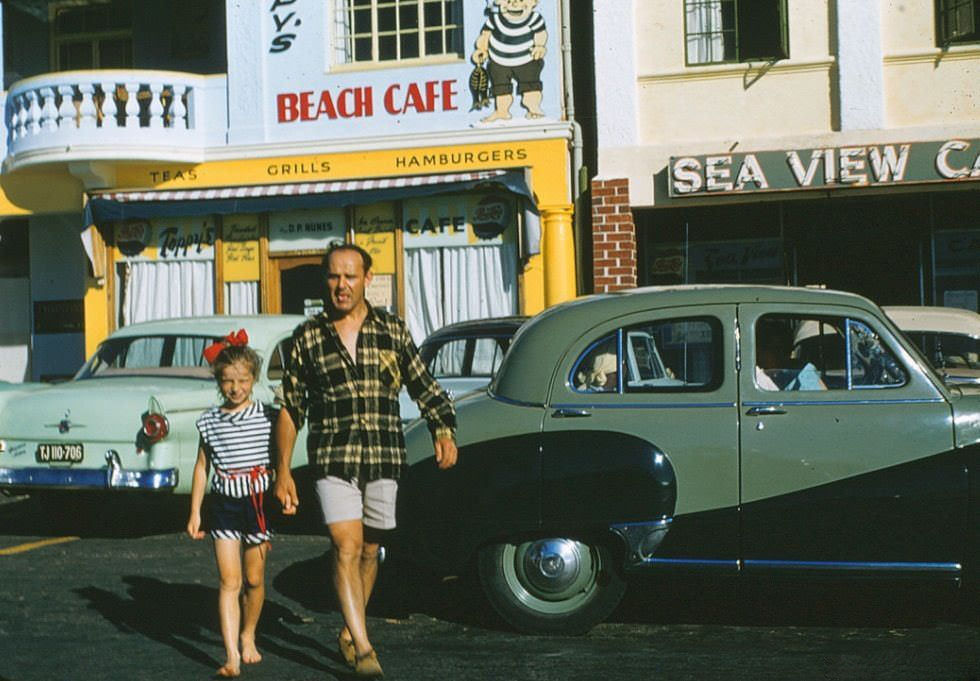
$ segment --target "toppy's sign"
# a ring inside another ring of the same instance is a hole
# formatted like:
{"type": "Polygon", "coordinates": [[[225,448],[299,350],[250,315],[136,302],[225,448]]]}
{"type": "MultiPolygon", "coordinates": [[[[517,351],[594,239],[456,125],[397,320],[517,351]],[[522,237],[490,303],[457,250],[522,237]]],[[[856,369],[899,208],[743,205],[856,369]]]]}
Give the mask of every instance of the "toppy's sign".
{"type": "Polygon", "coordinates": [[[831,147],[800,150],[767,151],[737,154],[670,157],[668,186],[670,197],[679,197],[817,189],[827,189],[980,180],[980,140],[953,139],[939,142],[907,143],[880,145],[831,147]]]}

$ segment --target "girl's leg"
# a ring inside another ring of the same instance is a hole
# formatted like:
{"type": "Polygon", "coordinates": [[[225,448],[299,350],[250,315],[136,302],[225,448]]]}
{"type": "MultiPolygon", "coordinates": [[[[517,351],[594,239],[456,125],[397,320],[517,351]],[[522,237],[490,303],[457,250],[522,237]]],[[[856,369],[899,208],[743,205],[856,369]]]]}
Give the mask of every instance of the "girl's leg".
{"type": "Polygon", "coordinates": [[[242,584],[241,553],[241,544],[240,540],[215,538],[214,542],[216,559],[220,578],[218,607],[221,631],[226,653],[226,662],[218,671],[218,676],[237,676],[240,672],[239,630],[241,618],[239,600],[242,584]]]}
{"type": "Polygon", "coordinates": [[[265,593],[264,584],[264,577],[266,557],[269,546],[268,542],[256,545],[247,545],[244,552],[244,565],[245,589],[242,598],[242,606],[241,647],[242,661],[247,664],[252,664],[260,662],[263,656],[258,652],[255,641],[257,626],[263,605],[265,593]]]}

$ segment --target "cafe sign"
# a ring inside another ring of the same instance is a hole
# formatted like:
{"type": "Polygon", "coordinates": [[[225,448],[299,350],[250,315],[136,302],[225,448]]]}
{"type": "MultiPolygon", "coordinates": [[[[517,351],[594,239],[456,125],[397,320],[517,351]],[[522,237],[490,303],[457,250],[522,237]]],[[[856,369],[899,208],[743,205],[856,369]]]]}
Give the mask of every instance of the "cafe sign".
{"type": "Polygon", "coordinates": [[[903,184],[960,182],[980,179],[980,139],[951,139],[944,141],[879,145],[830,147],[755,152],[735,154],[729,153],[694,156],[670,157],[668,182],[669,196],[680,197],[821,189],[843,189],[857,187],[878,187],[903,184]]]}

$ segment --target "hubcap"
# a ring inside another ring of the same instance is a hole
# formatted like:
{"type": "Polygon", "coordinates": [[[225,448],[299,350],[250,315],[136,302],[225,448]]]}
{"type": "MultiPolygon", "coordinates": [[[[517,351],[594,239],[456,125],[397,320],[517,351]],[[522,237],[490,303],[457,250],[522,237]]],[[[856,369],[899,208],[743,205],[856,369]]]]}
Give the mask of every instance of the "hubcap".
{"type": "Polygon", "coordinates": [[[573,541],[566,539],[546,539],[531,543],[524,555],[523,573],[534,589],[547,593],[556,593],[564,590],[574,583],[581,571],[582,559],[578,548],[585,548],[573,541]]]}

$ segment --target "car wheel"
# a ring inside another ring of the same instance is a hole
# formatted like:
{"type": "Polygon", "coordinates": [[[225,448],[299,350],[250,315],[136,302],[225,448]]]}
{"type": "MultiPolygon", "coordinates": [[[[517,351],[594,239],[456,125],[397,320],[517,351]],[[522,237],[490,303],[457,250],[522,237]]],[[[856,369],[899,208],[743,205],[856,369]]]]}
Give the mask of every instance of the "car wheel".
{"type": "Polygon", "coordinates": [[[615,569],[610,551],[601,544],[590,544],[568,538],[554,537],[516,543],[495,544],[482,548],[479,555],[479,573],[483,588],[492,606],[509,624],[519,630],[531,633],[583,634],[610,615],[625,593],[626,583],[615,569]]]}

